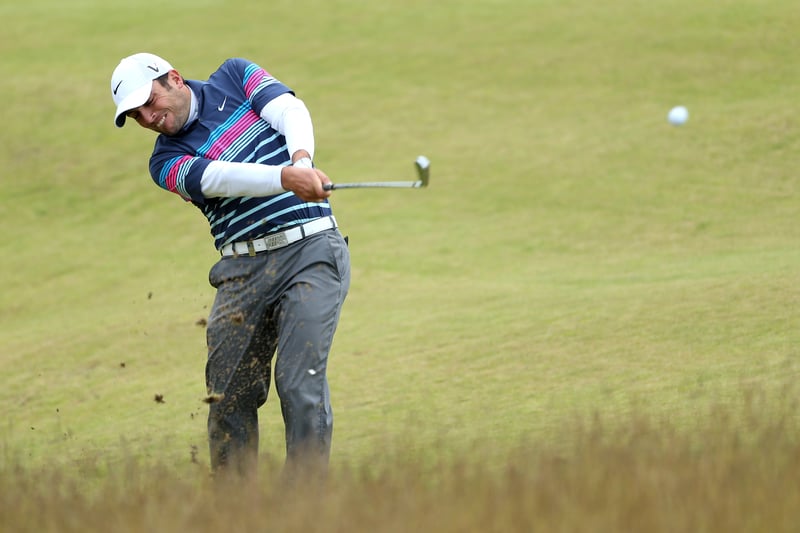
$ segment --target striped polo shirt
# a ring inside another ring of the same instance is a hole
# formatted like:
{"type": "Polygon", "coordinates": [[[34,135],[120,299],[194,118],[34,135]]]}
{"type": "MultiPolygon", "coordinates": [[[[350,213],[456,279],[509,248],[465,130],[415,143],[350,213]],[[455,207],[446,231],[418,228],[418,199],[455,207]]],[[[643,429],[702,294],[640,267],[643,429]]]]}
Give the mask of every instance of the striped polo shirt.
{"type": "Polygon", "coordinates": [[[206,81],[185,80],[197,98],[198,117],[176,136],[158,135],[150,162],[150,172],[155,183],[166,190],[176,193],[199,208],[207,217],[217,250],[228,243],[258,238],[332,213],[328,202],[314,203],[304,202],[291,192],[263,197],[205,198],[201,191],[201,178],[205,169],[212,160],[254,163],[285,166],[291,163],[285,138],[260,117],[259,113],[268,102],[281,94],[292,91],[256,64],[240,58],[226,60],[206,81]]]}

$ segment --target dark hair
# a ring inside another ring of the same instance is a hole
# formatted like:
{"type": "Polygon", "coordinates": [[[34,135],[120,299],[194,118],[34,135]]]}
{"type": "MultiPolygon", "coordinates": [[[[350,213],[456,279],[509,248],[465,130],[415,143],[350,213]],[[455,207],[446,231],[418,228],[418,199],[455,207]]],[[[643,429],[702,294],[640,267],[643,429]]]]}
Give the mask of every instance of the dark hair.
{"type": "Polygon", "coordinates": [[[167,73],[162,75],[155,79],[155,81],[157,81],[165,88],[170,88],[169,81],[168,83],[168,78],[169,72],[167,73]]]}

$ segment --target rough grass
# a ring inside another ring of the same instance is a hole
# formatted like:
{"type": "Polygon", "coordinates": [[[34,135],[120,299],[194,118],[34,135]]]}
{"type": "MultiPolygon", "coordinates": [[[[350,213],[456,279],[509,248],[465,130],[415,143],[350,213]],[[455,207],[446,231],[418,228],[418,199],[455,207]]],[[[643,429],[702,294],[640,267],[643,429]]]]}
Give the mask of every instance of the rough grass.
{"type": "Polygon", "coordinates": [[[245,480],[212,480],[200,464],[179,474],[172,467],[140,466],[134,457],[111,466],[101,460],[85,465],[79,475],[52,467],[34,471],[16,469],[12,462],[0,466],[0,526],[18,532],[165,531],[212,532],[234,528],[238,531],[324,532],[351,531],[521,532],[626,531],[673,532],[794,531],[800,515],[800,452],[795,393],[768,399],[762,392],[750,390],[729,404],[698,414],[689,432],[667,421],[635,412],[623,422],[606,420],[600,415],[566,421],[556,443],[526,442],[504,452],[502,461],[484,460],[491,442],[476,442],[468,454],[447,457],[433,453],[424,461],[400,442],[391,443],[364,462],[334,467],[325,484],[306,482],[288,486],[281,479],[279,463],[263,460],[259,476],[245,480]]]}

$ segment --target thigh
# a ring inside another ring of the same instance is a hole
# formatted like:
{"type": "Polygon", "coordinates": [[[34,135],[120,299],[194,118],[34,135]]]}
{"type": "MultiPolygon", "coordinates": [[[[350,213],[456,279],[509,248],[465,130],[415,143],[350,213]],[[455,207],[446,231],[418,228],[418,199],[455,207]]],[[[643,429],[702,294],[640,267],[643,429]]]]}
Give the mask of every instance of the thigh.
{"type": "Polygon", "coordinates": [[[207,384],[210,393],[223,394],[232,392],[231,388],[240,389],[247,384],[252,386],[261,403],[266,400],[266,395],[269,385],[271,360],[277,345],[276,327],[268,321],[270,302],[269,287],[263,287],[263,261],[248,257],[221,261],[213,267],[209,277],[210,283],[218,289],[209,317],[207,330],[208,360],[206,371],[207,384]]]}
{"type": "Polygon", "coordinates": [[[276,373],[277,379],[285,381],[284,387],[295,385],[307,375],[325,375],[327,360],[344,301],[349,289],[349,257],[344,241],[338,233],[332,233],[315,240],[314,245],[304,249],[305,256],[304,267],[292,277],[292,281],[282,293],[276,311],[276,320],[279,332],[277,369],[276,373]]]}

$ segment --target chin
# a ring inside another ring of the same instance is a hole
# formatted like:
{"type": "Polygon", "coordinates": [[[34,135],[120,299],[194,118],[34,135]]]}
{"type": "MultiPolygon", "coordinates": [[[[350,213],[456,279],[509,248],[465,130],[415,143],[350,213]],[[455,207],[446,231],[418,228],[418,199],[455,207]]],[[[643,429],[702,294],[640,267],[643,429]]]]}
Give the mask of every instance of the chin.
{"type": "Polygon", "coordinates": [[[155,129],[156,132],[165,135],[169,136],[173,136],[177,134],[180,130],[180,128],[175,128],[166,124],[159,129],[155,129]]]}

